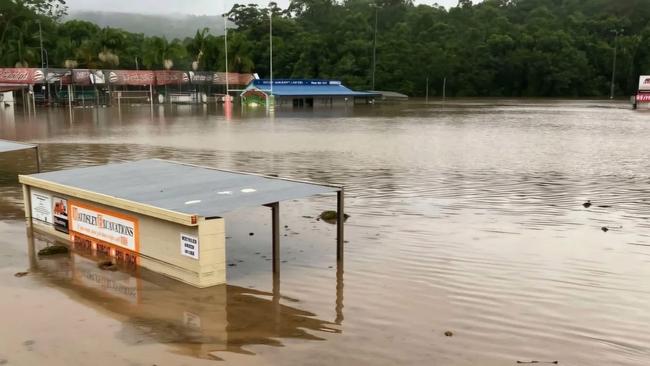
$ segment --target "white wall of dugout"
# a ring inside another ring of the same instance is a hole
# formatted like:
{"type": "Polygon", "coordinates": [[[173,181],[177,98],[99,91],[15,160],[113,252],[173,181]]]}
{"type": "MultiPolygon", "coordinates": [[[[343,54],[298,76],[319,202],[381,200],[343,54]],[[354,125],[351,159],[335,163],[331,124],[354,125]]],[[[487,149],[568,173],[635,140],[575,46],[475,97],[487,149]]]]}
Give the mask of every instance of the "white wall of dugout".
{"type": "Polygon", "coordinates": [[[103,248],[108,247],[113,248],[111,253],[137,253],[138,265],[198,287],[206,287],[226,283],[225,229],[224,220],[220,218],[208,219],[198,217],[196,225],[186,225],[153,217],[84,199],[80,199],[68,194],[64,194],[24,184],[23,189],[26,220],[36,230],[67,239],[75,237],[101,244],[103,248]],[[67,227],[65,231],[63,220],[67,217],[67,227]],[[62,216],[62,210],[67,214],[62,216]]]}

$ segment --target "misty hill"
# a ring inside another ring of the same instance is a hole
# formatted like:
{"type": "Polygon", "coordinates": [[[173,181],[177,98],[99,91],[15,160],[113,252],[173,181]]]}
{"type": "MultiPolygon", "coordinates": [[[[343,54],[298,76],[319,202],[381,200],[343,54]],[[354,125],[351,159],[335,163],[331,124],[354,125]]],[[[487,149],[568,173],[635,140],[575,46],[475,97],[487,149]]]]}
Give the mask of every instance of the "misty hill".
{"type": "Polygon", "coordinates": [[[223,34],[223,19],[219,16],[203,16],[179,14],[159,15],[126,13],[118,12],[88,11],[79,11],[69,14],[68,19],[76,19],[88,21],[96,24],[102,27],[109,27],[120,28],[135,33],[142,33],[148,36],[163,36],[170,40],[177,38],[181,39],[194,36],[197,30],[206,27],[210,29],[210,34],[219,35],[223,34]]]}

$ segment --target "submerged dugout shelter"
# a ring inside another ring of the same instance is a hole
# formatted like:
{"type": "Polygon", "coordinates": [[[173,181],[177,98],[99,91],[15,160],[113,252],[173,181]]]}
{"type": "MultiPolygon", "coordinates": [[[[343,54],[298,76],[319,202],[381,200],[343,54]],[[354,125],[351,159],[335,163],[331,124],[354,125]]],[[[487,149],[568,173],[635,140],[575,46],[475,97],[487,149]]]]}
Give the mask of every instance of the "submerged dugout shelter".
{"type": "Polygon", "coordinates": [[[279,273],[279,245],[280,239],[279,202],[319,194],[337,192],[337,260],[343,260],[343,187],[204,167],[156,159],[138,161],[19,176],[19,180],[23,185],[26,218],[33,229],[71,240],[73,246],[113,257],[116,261],[138,265],[198,287],[206,287],[226,283],[225,223],[222,215],[240,208],[263,205],[272,208],[272,232],[273,272],[279,273]]]}
{"type": "Polygon", "coordinates": [[[341,81],[331,80],[275,79],[273,81],[257,79],[252,81],[241,93],[242,104],[250,106],[257,105],[266,105],[271,98],[276,106],[311,107],[341,105],[366,104],[374,102],[382,94],[371,92],[353,91],[342,84],[341,81]]]}
{"type": "Polygon", "coordinates": [[[5,153],[25,150],[34,149],[35,153],[35,160],[37,172],[40,172],[40,156],[38,148],[38,145],[29,144],[16,142],[7,140],[0,140],[0,153],[5,153]]]}

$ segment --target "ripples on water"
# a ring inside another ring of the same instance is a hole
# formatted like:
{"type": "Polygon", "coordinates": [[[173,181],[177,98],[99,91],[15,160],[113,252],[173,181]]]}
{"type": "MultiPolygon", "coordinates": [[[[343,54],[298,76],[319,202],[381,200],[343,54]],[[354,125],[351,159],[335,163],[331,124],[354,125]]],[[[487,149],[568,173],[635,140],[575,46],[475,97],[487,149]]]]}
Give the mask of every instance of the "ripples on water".
{"type": "MultiPolygon", "coordinates": [[[[249,324],[227,330],[237,346],[264,357],[247,362],[290,363],[504,365],[520,360],[557,360],[566,365],[636,365],[650,363],[650,313],[646,310],[650,295],[650,240],[648,234],[650,211],[648,113],[627,110],[625,105],[595,102],[515,101],[504,100],[447,104],[362,107],[347,111],[279,112],[271,119],[258,114],[239,116],[226,122],[216,109],[156,109],[152,117],[148,108],[76,110],[73,123],[64,111],[43,112],[34,119],[2,115],[0,137],[41,142],[43,166],[48,170],[155,157],[226,168],[346,184],[348,221],[345,275],[337,279],[334,263],[334,228],[304,217],[334,206],[331,196],[283,204],[283,220],[292,228],[283,239],[282,303],[314,322],[292,340],[291,332],[269,332],[283,347],[270,351],[254,346],[262,331],[249,324]],[[587,210],[580,205],[588,198],[595,204],[587,210]],[[612,228],[605,234],[600,229],[603,225],[612,228]],[[442,335],[449,328],[455,337],[442,335]],[[305,342],[313,337],[325,342],[305,342]]],[[[230,293],[238,294],[253,286],[264,298],[273,288],[270,280],[267,211],[254,209],[229,216],[229,259],[244,261],[229,269],[230,293]],[[252,226],[258,235],[248,238],[252,226]]],[[[1,158],[0,213],[5,221],[22,218],[20,190],[7,171],[30,169],[14,165],[18,158],[1,158]]],[[[267,305],[240,307],[235,300],[228,308],[228,316],[244,313],[258,318],[268,311],[267,305]]],[[[149,320],[125,320],[125,324],[150,327],[149,320]]],[[[290,325],[297,318],[260,319],[290,325]]]]}

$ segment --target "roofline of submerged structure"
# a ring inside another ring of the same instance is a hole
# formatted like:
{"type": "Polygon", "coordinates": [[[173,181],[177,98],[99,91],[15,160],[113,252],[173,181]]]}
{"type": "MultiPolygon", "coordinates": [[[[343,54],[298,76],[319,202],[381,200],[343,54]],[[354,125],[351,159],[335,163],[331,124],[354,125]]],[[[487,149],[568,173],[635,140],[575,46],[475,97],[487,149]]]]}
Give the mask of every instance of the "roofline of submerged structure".
{"type": "Polygon", "coordinates": [[[40,173],[40,156],[39,147],[37,144],[33,144],[14,141],[2,139],[0,139],[0,143],[4,142],[7,143],[14,145],[21,145],[23,146],[10,150],[2,151],[2,153],[6,153],[9,152],[26,150],[33,149],[35,150],[35,159],[37,171],[37,173],[40,173]]]}
{"type": "MultiPolygon", "coordinates": [[[[26,175],[19,175],[19,183],[51,191],[56,191],[70,196],[74,196],[83,199],[92,201],[110,206],[120,207],[133,212],[189,226],[197,226],[199,214],[190,214],[169,210],[154,206],[87,190],[41,179],[26,175]]],[[[272,176],[263,174],[222,169],[168,160],[156,159],[155,160],[167,161],[172,163],[204,169],[255,176],[271,179],[288,181],[298,183],[308,184],[334,188],[338,192],[342,192],[344,188],[342,185],[327,184],[295,179],[272,176]]],[[[276,202],[268,202],[268,204],[272,204],[276,202]]]]}

